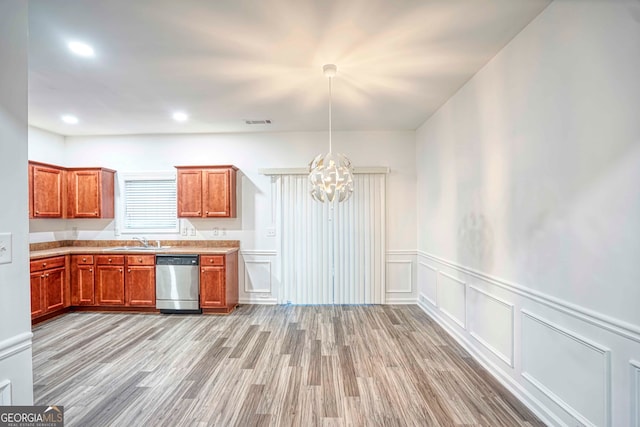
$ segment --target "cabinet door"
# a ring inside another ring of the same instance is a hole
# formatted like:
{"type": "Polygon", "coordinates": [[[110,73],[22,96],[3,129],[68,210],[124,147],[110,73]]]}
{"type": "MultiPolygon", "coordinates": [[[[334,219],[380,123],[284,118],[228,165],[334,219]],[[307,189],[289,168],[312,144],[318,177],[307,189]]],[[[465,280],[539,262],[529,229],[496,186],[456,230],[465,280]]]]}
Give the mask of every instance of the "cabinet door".
{"type": "Polygon", "coordinates": [[[30,197],[31,216],[34,218],[63,218],[63,170],[54,168],[37,165],[30,165],[31,192],[30,197]]]}
{"type": "Polygon", "coordinates": [[[73,270],[72,281],[72,305],[95,305],[95,294],[94,290],[95,280],[94,268],[93,265],[75,265],[73,270]]]}
{"type": "Polygon", "coordinates": [[[201,307],[220,307],[225,305],[225,266],[201,266],[200,287],[200,293],[201,307]]]}
{"type": "Polygon", "coordinates": [[[203,196],[204,217],[235,217],[235,194],[232,194],[231,188],[232,186],[232,170],[226,169],[207,169],[203,171],[203,196]]]}
{"type": "Polygon", "coordinates": [[[146,306],[155,307],[155,266],[130,266],[127,268],[126,283],[126,303],[130,306],[146,306]]]}
{"type": "Polygon", "coordinates": [[[44,272],[37,272],[35,273],[31,273],[30,277],[31,299],[31,315],[32,319],[41,315],[45,313],[45,308],[43,287],[44,279],[44,272]]]}
{"type": "Polygon", "coordinates": [[[77,170],[73,171],[69,171],[69,216],[73,218],[100,218],[101,199],[100,190],[100,171],[94,170],[77,170]]]}
{"type": "Polygon", "coordinates": [[[98,305],[125,305],[124,271],[124,267],[116,265],[98,265],[96,268],[96,297],[98,305]]]}
{"type": "Polygon", "coordinates": [[[177,170],[177,188],[178,210],[178,217],[202,217],[202,171],[198,169],[177,170]]]}
{"type": "Polygon", "coordinates": [[[44,292],[45,308],[46,312],[53,311],[64,308],[65,294],[65,268],[55,268],[57,269],[45,270],[44,275],[44,292]]]}

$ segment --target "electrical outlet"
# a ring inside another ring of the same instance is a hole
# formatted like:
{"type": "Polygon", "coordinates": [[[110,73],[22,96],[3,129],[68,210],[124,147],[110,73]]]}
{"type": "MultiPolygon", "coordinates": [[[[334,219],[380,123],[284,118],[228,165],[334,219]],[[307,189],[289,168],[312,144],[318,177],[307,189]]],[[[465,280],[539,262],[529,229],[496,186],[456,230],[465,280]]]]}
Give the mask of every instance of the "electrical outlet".
{"type": "Polygon", "coordinates": [[[221,231],[222,236],[226,236],[227,233],[226,228],[222,228],[221,231]]]}
{"type": "Polygon", "coordinates": [[[219,231],[218,227],[214,227],[212,231],[213,231],[213,236],[217,236],[219,235],[219,231]]]}
{"type": "Polygon", "coordinates": [[[12,233],[0,233],[0,264],[11,263],[12,261],[12,239],[11,241],[12,233]]]}
{"type": "Polygon", "coordinates": [[[188,232],[187,227],[183,227],[182,230],[182,236],[187,236],[188,232]]]}
{"type": "Polygon", "coordinates": [[[190,230],[190,234],[191,236],[195,236],[196,234],[196,230],[195,228],[191,228],[190,230]]]}
{"type": "Polygon", "coordinates": [[[266,236],[269,237],[275,237],[276,235],[276,231],[274,227],[269,227],[271,228],[267,228],[266,232],[266,236]]]}

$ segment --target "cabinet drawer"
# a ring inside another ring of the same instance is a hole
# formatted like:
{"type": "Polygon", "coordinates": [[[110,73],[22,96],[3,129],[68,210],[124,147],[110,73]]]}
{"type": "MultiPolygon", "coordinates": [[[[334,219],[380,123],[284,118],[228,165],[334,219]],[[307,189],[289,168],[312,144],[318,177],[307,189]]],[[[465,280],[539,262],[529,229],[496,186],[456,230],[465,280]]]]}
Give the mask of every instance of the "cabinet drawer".
{"type": "Polygon", "coordinates": [[[129,266],[142,265],[148,266],[151,265],[155,265],[155,255],[130,255],[126,257],[128,267],[129,266]]]}
{"type": "Polygon", "coordinates": [[[60,257],[46,258],[35,260],[30,262],[30,270],[31,272],[44,270],[52,268],[63,267],[65,266],[65,256],[58,256],[60,257]]]}
{"type": "Polygon", "coordinates": [[[72,260],[73,264],[82,265],[92,265],[94,262],[94,256],[92,255],[74,255],[73,257],[72,255],[72,260]]]}
{"type": "Polygon", "coordinates": [[[97,255],[96,257],[95,255],[96,265],[124,265],[124,260],[125,256],[123,255],[97,255]]]}
{"type": "Polygon", "coordinates": [[[221,266],[225,264],[224,261],[224,255],[204,255],[200,257],[201,259],[201,266],[212,265],[216,265],[221,266]]]}

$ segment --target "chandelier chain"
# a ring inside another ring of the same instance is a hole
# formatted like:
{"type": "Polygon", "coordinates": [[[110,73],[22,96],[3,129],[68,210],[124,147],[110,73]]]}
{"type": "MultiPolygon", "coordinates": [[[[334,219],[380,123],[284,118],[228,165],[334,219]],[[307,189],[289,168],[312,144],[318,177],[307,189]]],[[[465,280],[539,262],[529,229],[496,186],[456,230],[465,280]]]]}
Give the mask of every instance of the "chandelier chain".
{"type": "Polygon", "coordinates": [[[329,83],[329,153],[333,152],[332,151],[332,77],[328,77],[329,83]]]}

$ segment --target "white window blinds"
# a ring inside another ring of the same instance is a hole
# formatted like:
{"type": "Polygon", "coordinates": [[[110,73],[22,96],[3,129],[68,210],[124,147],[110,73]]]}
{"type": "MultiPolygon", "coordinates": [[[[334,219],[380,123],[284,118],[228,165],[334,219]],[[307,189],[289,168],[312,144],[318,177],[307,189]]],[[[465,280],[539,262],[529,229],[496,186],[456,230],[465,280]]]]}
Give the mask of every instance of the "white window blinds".
{"type": "Polygon", "coordinates": [[[308,176],[304,175],[281,175],[282,213],[282,272],[283,282],[279,298],[281,303],[306,304],[384,304],[385,286],[385,174],[355,174],[354,179],[354,191],[352,197],[344,203],[325,204],[314,201],[309,194],[308,176]]]}
{"type": "Polygon", "coordinates": [[[177,207],[177,195],[176,180],[174,175],[163,174],[155,176],[128,176],[123,179],[123,217],[122,232],[178,232],[177,207]]]}

